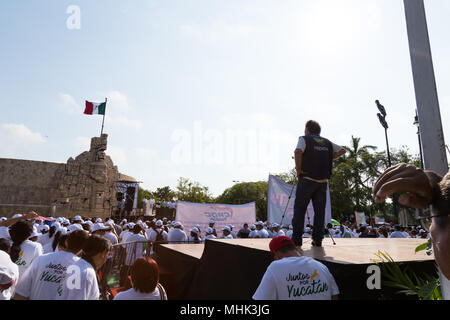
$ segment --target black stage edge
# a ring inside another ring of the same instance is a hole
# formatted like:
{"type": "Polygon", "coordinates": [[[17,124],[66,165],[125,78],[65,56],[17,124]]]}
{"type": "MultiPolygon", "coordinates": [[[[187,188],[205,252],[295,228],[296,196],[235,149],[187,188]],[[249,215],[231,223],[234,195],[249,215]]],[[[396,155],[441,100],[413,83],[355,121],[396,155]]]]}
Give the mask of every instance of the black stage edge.
{"type": "MultiPolygon", "coordinates": [[[[172,288],[174,292],[168,292],[169,298],[184,300],[251,300],[268,266],[272,260],[269,251],[213,240],[206,240],[202,257],[198,259],[188,254],[163,245],[158,248],[158,262],[170,275],[170,283],[166,284],[172,288]]],[[[368,290],[366,282],[370,274],[367,274],[367,267],[374,263],[363,264],[341,263],[319,260],[326,265],[334,277],[340,290],[340,300],[380,300],[405,299],[405,297],[394,295],[396,290],[383,286],[381,290],[368,290]]],[[[423,261],[402,262],[398,263],[402,268],[406,266],[418,273],[427,272],[432,273],[436,268],[433,260],[423,261]]]]}

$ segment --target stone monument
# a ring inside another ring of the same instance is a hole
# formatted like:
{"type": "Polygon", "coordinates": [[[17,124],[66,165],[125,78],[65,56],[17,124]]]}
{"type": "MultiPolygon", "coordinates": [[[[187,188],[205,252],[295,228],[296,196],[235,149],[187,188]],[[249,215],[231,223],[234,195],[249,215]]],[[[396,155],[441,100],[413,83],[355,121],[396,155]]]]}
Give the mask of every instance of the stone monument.
{"type": "Polygon", "coordinates": [[[103,134],[99,137],[93,137],[91,141],[90,150],[78,155],[75,159],[69,158],[66,164],[12,159],[0,159],[0,216],[10,216],[17,212],[21,213],[33,210],[44,216],[60,216],[71,217],[78,215],[89,217],[105,217],[110,216],[112,208],[116,205],[116,197],[120,173],[110,157],[105,154],[107,147],[107,134],[103,134]]]}

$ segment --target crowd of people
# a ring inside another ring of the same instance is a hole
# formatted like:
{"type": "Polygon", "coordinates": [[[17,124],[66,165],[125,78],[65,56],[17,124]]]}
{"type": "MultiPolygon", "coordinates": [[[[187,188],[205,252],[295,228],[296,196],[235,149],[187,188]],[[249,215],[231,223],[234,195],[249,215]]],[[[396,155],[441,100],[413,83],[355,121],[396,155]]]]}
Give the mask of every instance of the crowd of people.
{"type": "MultiPolygon", "coordinates": [[[[245,224],[238,230],[230,224],[216,231],[215,221],[211,220],[208,227],[203,231],[198,225],[186,231],[179,221],[171,221],[166,218],[143,221],[144,217],[129,221],[125,219],[118,221],[108,218],[104,221],[100,218],[83,218],[79,216],[69,219],[63,217],[53,218],[43,218],[34,213],[23,215],[17,214],[10,219],[0,218],[0,262],[2,278],[0,279],[1,299],[101,299],[101,289],[106,283],[113,264],[120,264],[120,285],[125,287],[129,282],[128,289],[116,295],[115,299],[158,299],[168,299],[164,289],[158,282],[158,270],[156,247],[145,244],[172,243],[201,243],[208,239],[263,238],[292,237],[292,226],[260,221],[250,225],[245,224]],[[79,271],[78,288],[68,287],[71,273],[75,268],[79,271]],[[152,281],[148,282],[144,275],[149,274],[152,281]],[[118,263],[117,256],[124,258],[118,263]],[[99,271],[104,271],[100,279],[99,271]]],[[[358,226],[346,222],[339,226],[327,225],[324,237],[347,238],[429,238],[429,233],[419,227],[381,226],[358,226]]],[[[313,226],[307,225],[303,233],[303,238],[311,238],[313,226]]]]}
{"type": "MultiPolygon", "coordinates": [[[[32,212],[24,215],[16,214],[10,219],[0,218],[0,300],[25,300],[100,300],[101,296],[101,288],[105,286],[107,274],[111,269],[115,253],[118,249],[127,250],[116,246],[119,242],[147,240],[146,236],[140,234],[139,224],[133,224],[122,227],[111,219],[107,219],[104,223],[101,218],[83,218],[77,216],[70,220],[62,217],[54,218],[43,218],[32,212]]],[[[128,284],[113,299],[167,300],[167,295],[159,280],[159,270],[157,262],[150,257],[141,255],[125,262],[129,268],[126,273],[128,284]]]]}

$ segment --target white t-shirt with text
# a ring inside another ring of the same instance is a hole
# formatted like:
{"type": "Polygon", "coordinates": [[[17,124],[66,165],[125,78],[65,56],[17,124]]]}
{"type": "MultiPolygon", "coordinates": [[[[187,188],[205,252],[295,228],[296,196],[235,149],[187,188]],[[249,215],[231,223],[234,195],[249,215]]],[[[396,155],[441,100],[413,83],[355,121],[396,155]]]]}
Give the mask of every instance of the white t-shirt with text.
{"type": "Polygon", "coordinates": [[[333,277],[325,265],[309,257],[302,256],[300,257],[291,257],[285,258],[272,262],[267,269],[262,279],[260,284],[253,297],[256,300],[331,300],[332,296],[339,294],[339,290],[333,277]]]}
{"type": "Polygon", "coordinates": [[[31,264],[37,257],[43,254],[43,249],[41,244],[37,242],[33,242],[29,240],[25,240],[21,245],[20,247],[21,251],[20,251],[18,260],[14,263],[18,264],[20,277],[31,264]]]}
{"type": "Polygon", "coordinates": [[[35,259],[31,265],[22,276],[16,289],[16,293],[31,300],[54,300],[57,296],[57,292],[61,289],[61,285],[65,278],[67,269],[70,265],[75,264],[80,258],[72,253],[64,251],[60,251],[42,255],[35,259]]]}
{"type": "Polygon", "coordinates": [[[72,265],[71,270],[66,273],[66,279],[62,283],[61,288],[58,292],[56,300],[99,300],[100,294],[96,271],[90,263],[83,259],[79,259],[76,263],[72,265]]]}

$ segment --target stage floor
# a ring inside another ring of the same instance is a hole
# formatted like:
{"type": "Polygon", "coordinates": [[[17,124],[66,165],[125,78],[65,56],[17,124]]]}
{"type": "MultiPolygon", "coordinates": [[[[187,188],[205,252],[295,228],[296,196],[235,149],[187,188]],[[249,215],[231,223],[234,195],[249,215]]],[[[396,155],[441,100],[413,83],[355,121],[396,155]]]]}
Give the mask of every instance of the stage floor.
{"type": "MultiPolygon", "coordinates": [[[[344,264],[369,264],[375,262],[372,260],[377,259],[376,254],[380,251],[388,254],[397,262],[427,261],[435,259],[433,255],[428,256],[424,250],[415,254],[415,248],[427,241],[424,239],[385,239],[381,238],[373,239],[369,238],[335,239],[336,245],[333,245],[332,240],[328,238],[324,239],[322,244],[322,248],[312,247],[310,238],[303,239],[303,245],[299,251],[300,254],[306,256],[322,261],[344,264]]],[[[272,239],[215,239],[213,240],[208,240],[230,245],[250,248],[269,252],[269,243],[272,239]]],[[[202,258],[205,244],[165,244],[164,247],[198,259],[202,258]]]]}

